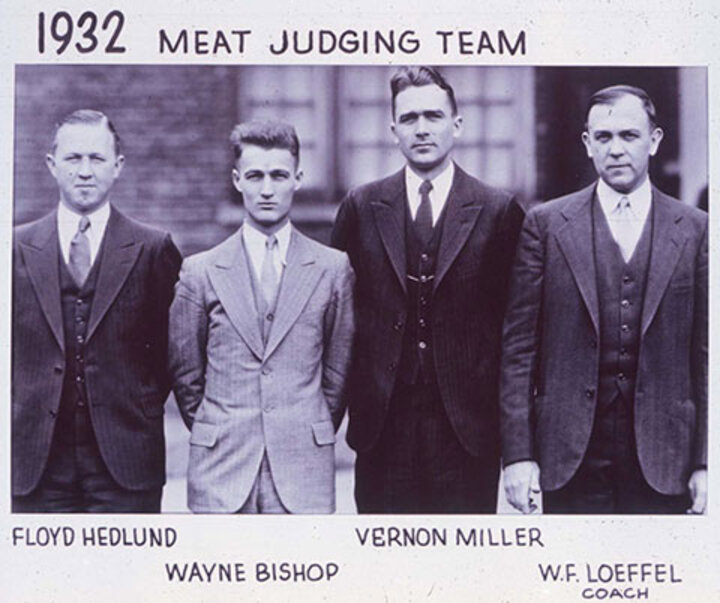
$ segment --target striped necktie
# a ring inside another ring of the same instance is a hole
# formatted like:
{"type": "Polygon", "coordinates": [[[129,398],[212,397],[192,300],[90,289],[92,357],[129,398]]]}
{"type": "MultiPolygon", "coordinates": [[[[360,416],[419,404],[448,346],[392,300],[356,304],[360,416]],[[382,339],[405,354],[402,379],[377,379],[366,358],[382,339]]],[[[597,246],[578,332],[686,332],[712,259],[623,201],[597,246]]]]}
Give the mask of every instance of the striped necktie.
{"type": "Polygon", "coordinates": [[[86,280],[91,266],[90,243],[86,232],[90,226],[90,219],[86,216],[82,216],[79,222],[78,229],[71,241],[69,255],[68,269],[72,276],[78,287],[82,287],[86,280]]]}

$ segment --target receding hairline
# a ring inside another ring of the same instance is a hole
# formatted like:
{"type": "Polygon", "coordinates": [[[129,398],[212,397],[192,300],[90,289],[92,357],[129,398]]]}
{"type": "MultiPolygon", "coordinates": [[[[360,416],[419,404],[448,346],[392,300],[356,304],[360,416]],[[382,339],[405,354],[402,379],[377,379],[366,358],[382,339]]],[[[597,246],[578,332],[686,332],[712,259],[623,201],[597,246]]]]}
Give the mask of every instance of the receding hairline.
{"type": "Polygon", "coordinates": [[[585,116],[585,121],[584,128],[587,132],[590,113],[595,106],[614,106],[623,99],[629,97],[634,97],[639,102],[647,117],[649,125],[651,130],[658,127],[656,108],[651,98],[647,92],[641,88],[635,86],[620,84],[601,89],[595,92],[588,101],[585,116]]]}
{"type": "Polygon", "coordinates": [[[78,126],[92,127],[97,126],[103,127],[111,135],[113,142],[113,149],[116,157],[121,156],[119,136],[112,123],[106,115],[98,112],[99,114],[97,119],[78,120],[70,119],[74,114],[72,114],[60,122],[56,124],[50,148],[50,154],[54,155],[56,151],[59,132],[65,127],[78,126]]]}

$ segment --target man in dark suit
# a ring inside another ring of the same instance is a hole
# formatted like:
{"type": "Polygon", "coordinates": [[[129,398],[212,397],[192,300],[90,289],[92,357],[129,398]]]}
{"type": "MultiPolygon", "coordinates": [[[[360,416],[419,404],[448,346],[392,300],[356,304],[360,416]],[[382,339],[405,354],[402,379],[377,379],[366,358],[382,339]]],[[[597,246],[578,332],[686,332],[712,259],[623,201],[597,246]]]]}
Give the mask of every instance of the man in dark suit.
{"type": "Polygon", "coordinates": [[[507,280],[523,212],[510,194],[491,188],[468,175],[451,160],[453,146],[462,129],[452,88],[436,70],[425,66],[400,69],[391,80],[393,132],[408,165],[397,174],[351,191],[341,205],[332,236],[333,245],[348,252],[356,275],[357,332],[349,384],[349,443],[358,453],[356,465],[356,500],[360,513],[440,513],[495,512],[499,467],[498,380],[501,329],[507,280]]]}
{"type": "Polygon", "coordinates": [[[163,422],[164,404],[170,386],[166,368],[168,311],[181,258],[169,235],[131,221],[109,204],[109,193],[123,166],[117,133],[105,114],[80,109],[59,123],[46,164],[59,185],[59,207],[38,221],[18,227],[14,232],[12,422],[12,507],[14,512],[159,512],[165,469],[163,422]]]}
{"type": "Polygon", "coordinates": [[[504,331],[501,393],[503,456],[508,501],[526,513],[537,504],[533,496],[542,488],[545,513],[704,513],[706,495],[708,290],[707,215],[658,191],[648,178],[649,158],[656,153],[664,132],[657,126],[654,104],[643,90],[628,86],[612,86],[591,96],[583,141],[600,179],[585,189],[534,208],[526,218],[518,246],[504,331]]]}

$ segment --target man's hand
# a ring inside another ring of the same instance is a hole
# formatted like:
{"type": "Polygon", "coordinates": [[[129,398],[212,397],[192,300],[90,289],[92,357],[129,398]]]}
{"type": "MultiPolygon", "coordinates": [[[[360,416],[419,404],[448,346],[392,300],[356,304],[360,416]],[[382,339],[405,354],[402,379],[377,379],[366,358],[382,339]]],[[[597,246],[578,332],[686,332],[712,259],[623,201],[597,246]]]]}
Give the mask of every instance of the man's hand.
{"type": "Polygon", "coordinates": [[[503,475],[503,480],[506,496],[510,504],[517,509],[526,514],[531,513],[538,508],[537,499],[540,493],[539,478],[540,472],[538,464],[533,461],[520,461],[506,466],[503,475]]]}
{"type": "Polygon", "coordinates": [[[705,513],[707,498],[707,470],[703,469],[700,469],[693,472],[689,480],[688,485],[692,501],[692,506],[687,511],[688,514],[701,514],[705,513]]]}

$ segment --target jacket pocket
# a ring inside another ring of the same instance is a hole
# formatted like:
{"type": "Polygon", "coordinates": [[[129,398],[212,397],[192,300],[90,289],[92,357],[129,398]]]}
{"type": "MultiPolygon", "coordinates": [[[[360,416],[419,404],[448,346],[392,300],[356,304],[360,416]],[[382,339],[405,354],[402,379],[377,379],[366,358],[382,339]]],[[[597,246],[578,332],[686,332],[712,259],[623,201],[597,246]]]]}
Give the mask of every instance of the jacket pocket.
{"type": "Polygon", "coordinates": [[[320,446],[334,444],[335,442],[335,432],[333,423],[329,420],[317,422],[312,424],[312,430],[316,444],[320,446]]]}
{"type": "Polygon", "coordinates": [[[190,445],[205,446],[203,447],[211,448],[216,444],[218,435],[218,426],[214,424],[198,422],[197,421],[193,423],[190,439],[190,445]]]}

